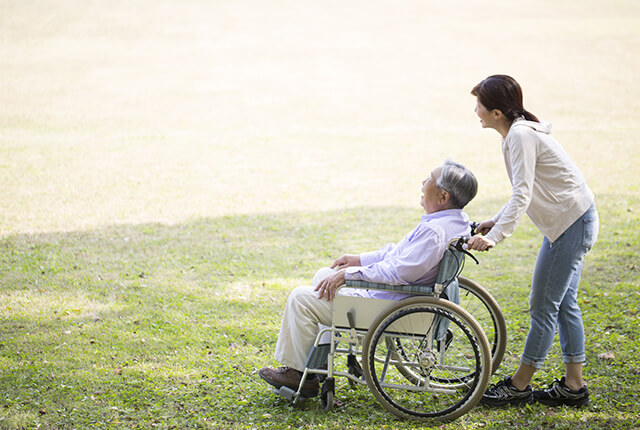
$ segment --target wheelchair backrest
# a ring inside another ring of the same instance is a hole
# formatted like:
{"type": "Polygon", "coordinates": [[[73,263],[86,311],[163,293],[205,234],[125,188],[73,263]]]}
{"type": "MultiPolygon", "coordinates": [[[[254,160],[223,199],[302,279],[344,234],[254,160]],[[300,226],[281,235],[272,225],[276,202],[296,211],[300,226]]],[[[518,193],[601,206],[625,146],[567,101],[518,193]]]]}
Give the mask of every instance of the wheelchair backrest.
{"type": "Polygon", "coordinates": [[[440,293],[457,277],[461,270],[465,257],[465,253],[452,247],[445,250],[440,266],[434,289],[436,293],[440,293]]]}

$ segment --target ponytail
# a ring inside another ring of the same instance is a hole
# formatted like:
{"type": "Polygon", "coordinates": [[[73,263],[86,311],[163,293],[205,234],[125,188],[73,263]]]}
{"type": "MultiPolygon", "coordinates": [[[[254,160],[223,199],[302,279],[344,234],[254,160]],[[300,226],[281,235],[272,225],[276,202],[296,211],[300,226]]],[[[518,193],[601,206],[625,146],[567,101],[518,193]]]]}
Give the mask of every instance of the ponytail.
{"type": "Polygon", "coordinates": [[[540,121],[535,115],[530,112],[526,110],[524,110],[523,115],[525,119],[531,121],[536,122],[540,122],[540,121]]]}

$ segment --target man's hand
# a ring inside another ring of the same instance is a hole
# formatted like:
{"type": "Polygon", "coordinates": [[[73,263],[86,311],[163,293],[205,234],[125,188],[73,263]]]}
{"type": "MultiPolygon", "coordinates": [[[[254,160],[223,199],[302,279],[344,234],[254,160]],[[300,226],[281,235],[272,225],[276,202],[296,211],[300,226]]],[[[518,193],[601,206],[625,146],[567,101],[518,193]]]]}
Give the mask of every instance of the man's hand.
{"type": "Polygon", "coordinates": [[[322,298],[325,297],[328,301],[332,300],[335,296],[337,289],[345,283],[345,269],[342,269],[332,274],[319,283],[315,290],[319,292],[318,298],[322,298]]]}
{"type": "Polygon", "coordinates": [[[360,255],[355,255],[345,254],[334,261],[334,262],[330,267],[333,269],[344,269],[348,267],[357,266],[361,265],[360,255]]]}
{"type": "Polygon", "coordinates": [[[495,243],[491,240],[483,236],[479,235],[474,235],[476,236],[471,237],[467,243],[468,248],[474,250],[481,251],[485,251],[495,246],[495,243]]]}

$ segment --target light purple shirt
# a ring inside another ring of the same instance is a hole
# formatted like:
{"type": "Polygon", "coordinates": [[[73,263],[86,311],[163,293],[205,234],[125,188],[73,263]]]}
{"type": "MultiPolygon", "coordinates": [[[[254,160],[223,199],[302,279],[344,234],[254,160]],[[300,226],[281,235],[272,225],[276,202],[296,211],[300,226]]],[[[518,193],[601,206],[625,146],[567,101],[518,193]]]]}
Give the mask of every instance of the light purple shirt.
{"type": "MultiPolygon", "coordinates": [[[[376,251],[364,253],[360,255],[362,266],[346,268],[345,276],[346,280],[359,280],[396,285],[416,284],[429,285],[435,284],[441,260],[450,241],[458,237],[470,235],[469,221],[467,215],[460,209],[451,209],[423,215],[419,224],[399,242],[395,244],[391,243],[376,251]]],[[[367,292],[361,290],[363,294],[359,294],[354,291],[344,292],[348,294],[376,298],[397,299],[406,297],[406,294],[372,290],[367,292]]]]}

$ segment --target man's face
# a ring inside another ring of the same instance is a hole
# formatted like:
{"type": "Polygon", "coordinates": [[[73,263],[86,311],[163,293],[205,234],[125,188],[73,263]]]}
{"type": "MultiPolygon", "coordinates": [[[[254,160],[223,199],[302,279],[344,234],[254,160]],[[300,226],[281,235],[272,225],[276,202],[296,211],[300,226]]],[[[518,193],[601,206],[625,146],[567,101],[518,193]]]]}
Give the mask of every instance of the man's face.
{"type": "Polygon", "coordinates": [[[421,203],[422,206],[428,214],[436,212],[440,207],[438,203],[442,192],[436,186],[436,182],[439,177],[442,170],[441,166],[433,170],[428,178],[423,181],[421,203]]]}

